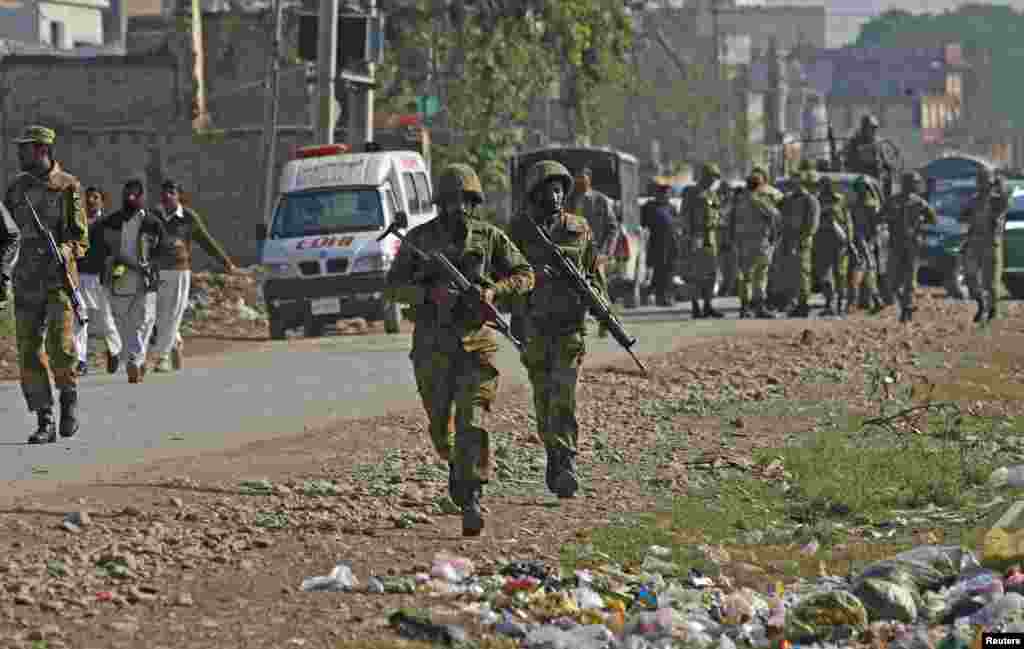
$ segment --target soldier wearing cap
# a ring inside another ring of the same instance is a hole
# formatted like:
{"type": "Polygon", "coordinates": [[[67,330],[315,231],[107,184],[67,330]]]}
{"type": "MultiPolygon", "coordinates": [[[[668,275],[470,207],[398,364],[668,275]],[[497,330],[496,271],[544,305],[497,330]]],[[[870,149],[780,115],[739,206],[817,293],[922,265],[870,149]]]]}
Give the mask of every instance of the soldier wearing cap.
{"type": "Polygon", "coordinates": [[[881,312],[884,306],[879,289],[879,272],[878,243],[881,225],[879,215],[881,206],[879,196],[869,185],[865,176],[860,176],[853,182],[853,200],[850,206],[851,217],[853,222],[854,245],[858,253],[850,269],[848,303],[851,307],[858,306],[871,309],[872,315],[881,312]]]}
{"type": "Polygon", "coordinates": [[[543,160],[531,166],[526,175],[527,212],[516,216],[510,227],[510,236],[535,269],[535,283],[526,308],[526,320],[529,337],[522,358],[532,386],[538,432],[547,451],[546,482],[548,489],[560,498],[573,498],[579,486],[576,460],[580,443],[576,412],[576,389],[585,354],[586,306],[573,289],[569,279],[550,268],[551,254],[536,230],[541,228],[594,288],[607,299],[605,279],[598,264],[594,236],[585,219],[566,210],[565,203],[572,181],[567,169],[557,161],[543,160]]]}
{"type": "Polygon", "coordinates": [[[797,306],[788,312],[790,317],[808,317],[810,313],[809,302],[811,294],[813,269],[812,265],[813,241],[820,224],[821,205],[815,193],[817,186],[817,173],[811,169],[795,173],[794,189],[783,201],[781,208],[787,245],[786,253],[790,258],[787,270],[790,275],[788,284],[797,284],[797,306]]]}
{"type": "Polygon", "coordinates": [[[993,320],[996,316],[1002,281],[1003,250],[1003,237],[1009,205],[1009,193],[990,167],[981,167],[977,174],[977,191],[965,209],[963,214],[969,226],[965,259],[966,280],[979,307],[973,321],[993,320]]]}
{"type": "Polygon", "coordinates": [[[886,196],[891,188],[892,169],[889,163],[882,154],[882,150],[877,135],[879,124],[878,119],[873,115],[864,115],[861,120],[859,131],[850,139],[843,153],[846,169],[853,173],[870,175],[875,178],[886,187],[886,196]]]}
{"type": "Polygon", "coordinates": [[[691,297],[692,318],[723,318],[724,314],[712,307],[719,267],[719,237],[721,225],[721,202],[717,189],[722,175],[718,165],[713,163],[705,163],[701,168],[698,184],[690,193],[684,205],[684,225],[687,229],[689,260],[688,278],[697,292],[691,297]],[[699,306],[701,298],[704,303],[703,309],[699,306]]]}
{"type": "Polygon", "coordinates": [[[439,250],[478,288],[479,296],[464,296],[452,289],[449,279],[433,264],[422,261],[403,242],[387,277],[389,300],[413,306],[414,327],[411,358],[418,389],[429,420],[430,435],[437,453],[449,463],[449,492],[452,500],[461,508],[463,536],[478,536],[485,526],[480,503],[483,485],[489,480],[490,437],[484,425],[484,413],[490,411],[498,389],[499,373],[495,363],[498,344],[494,331],[482,320],[480,302],[524,297],[533,286],[534,274],[526,258],[500,229],[474,216],[485,195],[476,172],[466,164],[453,164],[441,173],[435,199],[441,209],[438,217],[409,231],[406,240],[428,254],[439,250]]]}
{"type": "Polygon", "coordinates": [[[774,314],[767,309],[766,302],[768,275],[775,246],[780,235],[781,217],[779,206],[783,198],[781,192],[767,183],[768,174],[764,168],[755,166],[747,180],[747,190],[737,200],[730,223],[731,231],[730,238],[734,243],[734,259],[736,267],[737,290],[740,301],[740,317],[774,318],[774,314]]]}
{"type": "Polygon", "coordinates": [[[924,226],[937,224],[936,212],[921,195],[924,190],[923,178],[916,172],[906,172],[901,181],[901,192],[888,200],[883,209],[883,217],[889,224],[890,238],[890,278],[901,307],[900,322],[906,323],[911,321],[915,310],[913,303],[916,276],[919,268],[920,252],[924,244],[924,226]]]}
{"type": "Polygon", "coordinates": [[[0,230],[0,284],[6,284],[11,249],[20,250],[13,271],[16,331],[22,390],[29,410],[36,413],[38,427],[28,440],[31,444],[56,443],[58,433],[54,415],[53,384],[59,391],[60,415],[59,433],[63,437],[73,437],[78,431],[78,357],[75,339],[76,319],[57,262],[53,259],[47,246],[45,232],[39,232],[32,208],[64,254],[72,279],[77,282],[77,260],[85,255],[89,246],[89,235],[80,182],[53,159],[54,131],[42,126],[31,126],[16,140],[21,170],[7,189],[4,202],[20,234],[20,240],[6,227],[0,230]]]}

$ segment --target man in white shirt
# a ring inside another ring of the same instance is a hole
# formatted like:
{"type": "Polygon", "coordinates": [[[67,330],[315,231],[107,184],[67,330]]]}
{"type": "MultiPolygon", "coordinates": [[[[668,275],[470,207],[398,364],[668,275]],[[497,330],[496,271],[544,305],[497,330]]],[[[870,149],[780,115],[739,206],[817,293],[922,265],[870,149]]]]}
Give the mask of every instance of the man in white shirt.
{"type": "Polygon", "coordinates": [[[84,304],[89,313],[89,319],[86,324],[78,326],[75,337],[79,358],[78,374],[85,375],[88,371],[88,335],[91,322],[95,332],[104,337],[106,343],[107,367],[109,374],[117,373],[122,343],[111,308],[108,289],[101,280],[108,252],[101,235],[100,222],[103,218],[103,195],[97,187],[88,187],[85,193],[86,213],[89,227],[90,245],[88,253],[78,261],[79,282],[84,304]]]}
{"type": "Polygon", "coordinates": [[[160,231],[154,217],[145,210],[142,181],[133,180],[126,183],[123,194],[124,207],[101,221],[102,240],[111,252],[106,266],[113,313],[123,342],[123,354],[130,383],[141,383],[145,377],[147,348],[155,319],[156,301],[156,284],[152,270],[151,255],[159,240],[160,231]]]}

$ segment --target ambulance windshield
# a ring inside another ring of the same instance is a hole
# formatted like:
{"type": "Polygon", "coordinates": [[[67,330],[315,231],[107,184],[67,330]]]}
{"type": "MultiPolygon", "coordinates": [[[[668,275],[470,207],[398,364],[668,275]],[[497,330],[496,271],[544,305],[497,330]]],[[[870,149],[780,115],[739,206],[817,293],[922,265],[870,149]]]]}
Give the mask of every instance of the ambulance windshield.
{"type": "Polygon", "coordinates": [[[371,188],[358,189],[334,189],[297,192],[283,195],[277,209],[271,234],[271,238],[293,238],[346,232],[379,230],[384,227],[384,217],[378,190],[371,188]]]}

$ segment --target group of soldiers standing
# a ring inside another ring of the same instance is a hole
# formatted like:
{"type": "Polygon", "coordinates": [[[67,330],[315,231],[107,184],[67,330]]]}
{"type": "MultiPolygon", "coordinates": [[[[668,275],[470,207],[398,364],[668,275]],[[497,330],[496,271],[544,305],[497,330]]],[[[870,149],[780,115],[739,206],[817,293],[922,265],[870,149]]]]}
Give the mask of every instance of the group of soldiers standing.
{"type": "Polygon", "coordinates": [[[193,241],[223,262],[229,273],[236,271],[233,263],[208,233],[202,220],[193,210],[181,204],[181,185],[170,179],[161,184],[160,208],[147,209],[142,180],[131,179],[123,185],[121,209],[105,215],[102,191],[89,186],[83,194],[80,180],[66,171],[54,157],[56,134],[52,129],[32,125],[16,141],[21,171],[9,184],[0,207],[0,309],[7,306],[12,283],[21,387],[28,409],[37,415],[37,428],[28,441],[32,444],[54,443],[59,435],[68,439],[78,433],[78,377],[87,371],[88,324],[93,323],[107,343],[107,371],[114,375],[123,363],[130,383],[143,383],[150,344],[159,357],[154,371],[169,372],[182,366],[183,342],[178,331],[188,302],[193,241]],[[55,411],[54,386],[59,393],[59,428],[55,411]]]}
{"type": "MultiPolygon", "coordinates": [[[[918,172],[903,173],[899,192],[884,200],[877,181],[866,175],[857,176],[847,196],[829,175],[820,176],[810,161],[804,161],[791,177],[791,190],[785,194],[770,184],[767,171],[757,166],[747,178],[746,188],[733,197],[727,218],[719,188],[721,174],[716,164],[703,164],[697,184],[685,198],[681,214],[669,203],[667,186],[656,186],[654,199],[644,206],[643,224],[650,230],[648,264],[653,267],[653,288],[659,305],[671,306],[674,300],[671,278],[678,268],[690,285],[693,318],[721,318],[725,316],[713,306],[715,280],[731,265],[740,302],[740,318],[808,317],[811,313],[809,301],[816,281],[826,301],[820,316],[843,316],[853,308],[863,308],[876,315],[895,302],[899,305],[901,322],[911,322],[915,311],[914,298],[926,226],[937,224],[937,214],[926,199],[924,180],[918,172]]],[[[991,169],[983,169],[977,176],[977,192],[960,218],[969,225],[965,254],[967,281],[978,307],[974,322],[996,318],[1001,283],[1002,236],[1009,204],[1008,192],[991,169]]]]}

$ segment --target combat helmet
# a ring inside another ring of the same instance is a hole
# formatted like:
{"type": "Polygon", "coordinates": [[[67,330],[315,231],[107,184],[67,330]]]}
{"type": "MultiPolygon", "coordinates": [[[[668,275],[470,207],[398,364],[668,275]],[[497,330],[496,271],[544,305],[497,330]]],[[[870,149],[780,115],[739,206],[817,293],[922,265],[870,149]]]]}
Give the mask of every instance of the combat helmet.
{"type": "Polygon", "coordinates": [[[862,117],[861,122],[861,127],[862,129],[870,126],[874,128],[879,128],[879,121],[874,115],[868,114],[862,117]]]}
{"type": "Polygon", "coordinates": [[[718,165],[714,163],[709,162],[703,164],[700,169],[700,177],[702,180],[706,178],[721,178],[721,171],[718,165]]]}
{"type": "Polygon", "coordinates": [[[916,171],[903,172],[901,179],[901,185],[904,192],[912,191],[918,193],[922,190],[924,183],[922,176],[916,171]]]}
{"type": "Polygon", "coordinates": [[[443,170],[438,182],[437,192],[434,199],[434,203],[440,203],[443,198],[453,194],[458,195],[464,193],[470,194],[474,203],[479,204],[484,201],[484,194],[481,183],[477,174],[468,164],[456,163],[448,166],[443,170]]]}
{"type": "Polygon", "coordinates": [[[549,179],[556,178],[562,181],[563,187],[567,196],[573,188],[574,180],[568,169],[562,164],[554,160],[543,160],[537,162],[530,167],[526,175],[525,189],[528,197],[532,197],[536,189],[549,179]]]}

